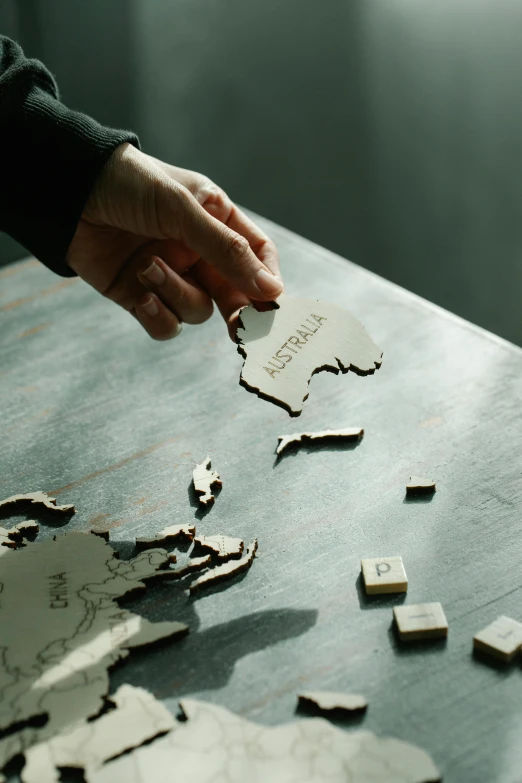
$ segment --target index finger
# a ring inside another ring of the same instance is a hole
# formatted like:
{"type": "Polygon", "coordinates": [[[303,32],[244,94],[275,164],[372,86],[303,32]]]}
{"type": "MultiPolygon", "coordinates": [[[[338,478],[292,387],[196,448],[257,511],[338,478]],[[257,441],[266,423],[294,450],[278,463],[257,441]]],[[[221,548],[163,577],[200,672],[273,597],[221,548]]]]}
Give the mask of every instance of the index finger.
{"type": "Polygon", "coordinates": [[[224,278],[250,298],[264,301],[274,299],[282,293],[283,288],[282,281],[274,275],[272,269],[275,263],[273,250],[267,237],[259,236],[258,231],[252,232],[251,221],[245,216],[237,215],[234,209],[229,217],[228,226],[215,218],[199,204],[193,196],[187,192],[185,201],[179,213],[179,229],[183,243],[198,254],[205,261],[216,268],[224,278]],[[259,253],[264,254],[271,266],[270,267],[259,258],[250,244],[250,238],[259,253]],[[247,236],[235,230],[234,226],[245,229],[247,236]]]}

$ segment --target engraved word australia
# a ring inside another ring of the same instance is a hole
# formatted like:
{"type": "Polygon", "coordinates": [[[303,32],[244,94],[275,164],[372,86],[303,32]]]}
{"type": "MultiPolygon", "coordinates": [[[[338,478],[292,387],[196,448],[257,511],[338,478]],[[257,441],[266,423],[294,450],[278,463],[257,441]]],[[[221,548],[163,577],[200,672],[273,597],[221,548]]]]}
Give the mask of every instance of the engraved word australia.
{"type": "Polygon", "coordinates": [[[294,335],[290,336],[287,340],[269,361],[263,369],[274,379],[276,374],[281,372],[292,359],[292,354],[297,354],[307,343],[308,339],[314,335],[319,329],[326,318],[312,313],[310,317],[303,319],[308,323],[304,324],[300,324],[300,328],[295,330],[298,336],[294,335]]]}

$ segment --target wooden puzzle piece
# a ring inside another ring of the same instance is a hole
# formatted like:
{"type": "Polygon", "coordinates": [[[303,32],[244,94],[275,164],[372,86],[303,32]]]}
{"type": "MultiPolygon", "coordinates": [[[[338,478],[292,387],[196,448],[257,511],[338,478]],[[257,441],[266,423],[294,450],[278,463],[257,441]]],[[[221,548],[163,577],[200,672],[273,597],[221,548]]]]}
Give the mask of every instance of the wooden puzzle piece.
{"type": "Polygon", "coordinates": [[[196,558],[192,558],[177,568],[171,570],[173,578],[181,578],[187,575],[187,574],[202,570],[210,566],[212,558],[211,555],[208,555],[196,558]]]}
{"type": "Polygon", "coordinates": [[[84,722],[57,735],[45,742],[34,745],[25,754],[25,765],[21,774],[22,783],[57,783],[60,779],[58,770],[62,768],[73,768],[83,770],[85,780],[89,781],[91,777],[105,762],[174,728],[177,722],[167,708],[150,693],[142,689],[124,684],[108,699],[117,707],[91,722],[84,722]]]}
{"type": "Polygon", "coordinates": [[[0,527],[0,546],[15,548],[23,539],[35,537],[39,531],[39,526],[37,522],[33,520],[29,520],[17,524],[10,529],[0,527]]]}
{"type": "Polygon", "coordinates": [[[424,639],[442,638],[447,636],[448,630],[448,624],[442,607],[440,603],[426,603],[428,604],[408,605],[399,606],[393,608],[396,623],[400,639],[404,641],[412,641],[424,639]]]}
{"type": "Polygon", "coordinates": [[[186,720],[178,723],[175,729],[149,744],[106,764],[89,779],[87,783],[114,783],[118,781],[137,783],[241,783],[253,781],[264,783],[328,782],[334,783],[436,783],[442,779],[430,756],[422,749],[409,743],[389,737],[378,737],[370,731],[345,731],[318,717],[272,727],[253,723],[219,706],[185,698],[180,704],[186,720]]]}
{"type": "Polygon", "coordinates": [[[408,587],[408,582],[402,559],[399,555],[394,557],[374,558],[361,560],[361,566],[365,587],[366,593],[370,595],[375,594],[380,594],[399,593],[406,592],[408,587]]]}
{"type": "Polygon", "coordinates": [[[199,502],[204,505],[212,504],[215,498],[211,491],[212,486],[223,486],[218,472],[211,470],[211,460],[208,454],[206,459],[201,463],[197,465],[193,471],[193,485],[198,497],[199,502]]]}
{"type": "Polygon", "coordinates": [[[299,416],[309,392],[309,383],[313,374],[326,370],[336,374],[351,371],[360,375],[372,374],[381,366],[382,352],[371,339],[360,322],[340,307],[310,299],[292,297],[282,294],[277,301],[277,309],[260,312],[251,305],[240,310],[236,339],[239,353],[245,358],[240,377],[240,384],[248,390],[288,411],[291,416],[299,416]]]}
{"type": "Polygon", "coordinates": [[[183,538],[193,540],[196,530],[195,525],[189,524],[183,525],[173,525],[165,528],[152,536],[144,536],[136,537],[136,546],[140,548],[153,547],[161,546],[174,543],[178,539],[183,538]]]}
{"type": "Polygon", "coordinates": [[[0,699],[0,770],[14,756],[98,713],[103,706],[109,687],[108,670],[126,657],[131,648],[182,635],[189,630],[185,624],[176,622],[152,623],[118,605],[116,599],[146,587],[147,580],[170,577],[167,552],[157,549],[146,550],[130,560],[118,560],[110,546],[101,538],[90,534],[71,532],[16,550],[6,548],[2,555],[0,617],[2,660],[0,668],[0,693],[9,693],[9,699],[0,699]],[[47,724],[37,727],[26,723],[36,715],[47,715],[47,724]]]}
{"type": "Polygon", "coordinates": [[[420,477],[414,476],[410,476],[410,480],[406,486],[406,490],[408,494],[414,494],[431,493],[436,491],[436,483],[432,480],[420,477]]]}
{"type": "Polygon", "coordinates": [[[219,560],[226,560],[241,557],[244,549],[244,543],[242,539],[220,535],[212,536],[199,536],[194,539],[194,543],[196,547],[214,553],[219,560]]]}
{"type": "Polygon", "coordinates": [[[0,502],[0,509],[6,509],[12,506],[31,504],[41,505],[49,511],[66,514],[75,513],[76,510],[74,505],[56,505],[56,499],[51,497],[46,493],[38,491],[33,493],[14,495],[0,502]]]}
{"type": "Polygon", "coordinates": [[[307,692],[298,695],[300,706],[311,707],[321,712],[331,713],[356,712],[367,709],[368,703],[365,697],[359,694],[351,694],[331,692],[307,692]]]}
{"type": "Polygon", "coordinates": [[[279,457],[285,450],[291,446],[300,445],[306,445],[313,442],[334,443],[339,442],[359,440],[364,436],[364,428],[345,428],[336,430],[328,430],[317,432],[307,432],[278,436],[279,443],[275,452],[279,457]]]}
{"type": "Polygon", "coordinates": [[[203,587],[212,586],[220,582],[233,577],[242,572],[248,570],[251,566],[255,557],[258,545],[256,538],[248,547],[244,555],[241,559],[230,560],[208,571],[191,583],[189,587],[190,592],[193,593],[203,587]]]}
{"type": "Polygon", "coordinates": [[[488,654],[503,661],[508,662],[519,652],[522,646],[522,624],[506,616],[499,616],[495,621],[475,635],[474,640],[474,649],[488,654]]]}

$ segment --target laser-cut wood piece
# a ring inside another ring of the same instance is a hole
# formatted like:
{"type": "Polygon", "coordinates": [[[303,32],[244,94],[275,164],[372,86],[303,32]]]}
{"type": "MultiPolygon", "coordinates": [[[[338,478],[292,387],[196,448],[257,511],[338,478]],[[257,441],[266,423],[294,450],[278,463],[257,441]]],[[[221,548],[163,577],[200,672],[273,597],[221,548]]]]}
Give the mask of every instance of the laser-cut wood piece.
{"type": "Polygon", "coordinates": [[[421,494],[425,493],[428,494],[436,491],[436,483],[429,479],[415,476],[411,476],[406,488],[407,494],[421,494]]]}
{"type": "Polygon", "coordinates": [[[215,486],[223,486],[218,472],[211,470],[211,460],[208,454],[206,458],[202,463],[197,465],[193,471],[193,485],[198,497],[199,502],[204,505],[212,504],[215,498],[210,489],[215,486]]]}
{"type": "Polygon", "coordinates": [[[43,492],[39,491],[33,493],[14,495],[0,502],[0,510],[12,506],[30,504],[41,504],[48,510],[59,513],[68,514],[77,512],[74,505],[56,505],[56,499],[51,497],[43,492]]]}
{"type": "Polygon", "coordinates": [[[279,442],[275,453],[279,456],[288,448],[292,446],[308,445],[310,443],[319,442],[326,443],[330,442],[334,443],[341,442],[358,440],[362,439],[364,432],[364,428],[343,428],[345,429],[318,431],[320,432],[311,432],[295,433],[278,437],[279,442]]]}
{"type": "Polygon", "coordinates": [[[408,605],[399,606],[393,608],[394,615],[400,639],[404,641],[412,641],[424,639],[443,638],[447,636],[448,630],[448,624],[442,607],[440,603],[426,603],[428,604],[408,605]]]}
{"type": "Polygon", "coordinates": [[[359,694],[351,694],[331,692],[306,692],[298,695],[299,705],[315,712],[334,713],[351,713],[366,710],[368,703],[366,698],[359,694]]]}
{"type": "Polygon", "coordinates": [[[28,520],[17,524],[10,529],[0,527],[0,546],[14,548],[24,539],[35,537],[39,531],[39,526],[37,522],[33,520],[28,520]]]}
{"type": "Polygon", "coordinates": [[[202,570],[208,567],[211,563],[212,558],[211,555],[207,555],[201,557],[189,559],[187,562],[175,569],[170,570],[173,578],[181,578],[187,575],[187,574],[202,570]]]}
{"type": "Polygon", "coordinates": [[[368,731],[345,731],[318,717],[273,727],[253,723],[219,706],[184,698],[180,704],[186,719],[164,737],[105,764],[87,783],[206,783],[295,783],[302,781],[320,783],[391,783],[436,783],[442,779],[430,756],[422,749],[409,743],[389,737],[379,737],[368,731]]]}
{"type": "Polygon", "coordinates": [[[195,525],[186,524],[184,525],[173,525],[165,528],[152,536],[144,536],[136,537],[136,546],[140,548],[155,547],[160,546],[169,545],[182,538],[193,540],[196,530],[195,525]]]}
{"type": "Polygon", "coordinates": [[[57,771],[61,768],[73,768],[83,770],[85,779],[88,783],[105,762],[156,737],[169,731],[175,727],[176,721],[167,708],[151,694],[143,689],[123,684],[109,700],[115,704],[116,708],[91,722],[85,722],[59,734],[45,742],[33,746],[25,754],[26,763],[21,774],[22,783],[57,783],[60,779],[57,771]]]}
{"type": "Polygon", "coordinates": [[[10,694],[8,699],[0,699],[0,770],[13,757],[99,713],[109,689],[108,670],[128,655],[131,648],[151,644],[161,639],[183,635],[189,630],[185,624],[177,622],[152,623],[118,605],[116,599],[146,587],[145,580],[170,577],[167,553],[160,549],[148,550],[127,561],[117,560],[110,546],[100,538],[89,533],[71,532],[16,550],[6,548],[1,558],[1,586],[0,617],[2,660],[0,668],[0,692],[10,694]],[[43,726],[27,726],[27,721],[42,713],[49,718],[43,726]]]}
{"type": "Polygon", "coordinates": [[[248,570],[251,566],[255,557],[258,546],[257,538],[248,547],[243,557],[238,560],[230,560],[210,570],[191,583],[189,587],[190,592],[193,593],[203,587],[212,586],[220,582],[233,577],[242,572],[248,570]]]}
{"type": "Polygon", "coordinates": [[[239,353],[245,358],[240,377],[240,384],[260,397],[286,409],[291,416],[299,416],[309,392],[309,383],[313,374],[325,370],[335,373],[346,373],[350,370],[360,375],[372,374],[381,366],[382,352],[371,339],[360,322],[348,312],[337,306],[312,299],[296,298],[282,294],[277,301],[277,309],[259,312],[251,305],[240,310],[236,339],[239,353]]]}
{"type": "Polygon", "coordinates": [[[374,558],[361,559],[361,566],[365,587],[366,593],[370,595],[376,594],[402,593],[407,591],[408,586],[408,582],[402,559],[399,555],[394,557],[374,558]]]}
{"type": "Polygon", "coordinates": [[[216,555],[219,560],[226,560],[241,557],[244,549],[244,543],[242,539],[220,535],[214,535],[212,536],[197,536],[194,540],[194,545],[198,548],[203,550],[210,551],[216,555]]]}
{"type": "Polygon", "coordinates": [[[95,528],[91,528],[90,533],[97,536],[101,537],[103,539],[108,542],[110,538],[110,532],[108,529],[104,528],[100,528],[94,527],[95,528]]]}
{"type": "Polygon", "coordinates": [[[474,649],[488,654],[503,661],[508,662],[522,649],[522,624],[506,616],[499,616],[495,621],[475,635],[473,642],[474,649]]]}

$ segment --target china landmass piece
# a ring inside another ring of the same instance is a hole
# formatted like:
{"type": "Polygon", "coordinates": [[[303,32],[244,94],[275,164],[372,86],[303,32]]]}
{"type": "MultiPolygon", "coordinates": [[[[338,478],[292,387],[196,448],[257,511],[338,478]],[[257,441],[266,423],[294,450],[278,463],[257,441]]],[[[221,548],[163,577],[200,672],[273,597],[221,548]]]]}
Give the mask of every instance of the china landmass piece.
{"type": "Polygon", "coordinates": [[[358,712],[366,709],[368,705],[367,699],[363,696],[359,694],[351,694],[331,692],[309,692],[299,694],[298,698],[300,706],[313,709],[327,713],[344,713],[358,712]]]}
{"type": "Polygon", "coordinates": [[[218,472],[211,470],[211,460],[208,454],[206,458],[202,463],[199,463],[193,471],[193,485],[198,497],[199,502],[204,505],[212,504],[215,499],[210,489],[215,486],[223,486],[218,472]]]}
{"type": "Polygon", "coordinates": [[[401,740],[387,737],[380,738],[368,731],[345,732],[322,718],[312,718],[274,727],[255,724],[216,705],[187,699],[179,702],[186,719],[163,737],[106,764],[88,779],[88,783],[192,783],[297,783],[391,783],[435,783],[440,780],[440,774],[428,754],[420,748],[401,740]]]}
{"type": "Polygon", "coordinates": [[[360,322],[345,310],[337,306],[312,299],[290,297],[283,294],[278,298],[276,309],[260,312],[251,305],[240,310],[236,339],[239,353],[245,358],[239,382],[249,391],[286,409],[291,416],[299,416],[308,394],[312,374],[325,370],[338,374],[350,371],[360,375],[372,374],[381,366],[382,352],[372,340],[360,322]]]}
{"type": "Polygon", "coordinates": [[[153,623],[119,606],[116,599],[146,586],[144,580],[171,576],[167,551],[155,549],[148,550],[127,561],[118,560],[110,546],[100,537],[72,531],[41,543],[29,543],[21,550],[5,548],[1,558],[0,585],[0,769],[13,757],[65,730],[73,729],[101,710],[109,689],[108,669],[129,655],[128,649],[186,633],[187,626],[178,622],[153,623]],[[28,725],[28,721],[37,716],[48,719],[45,725],[28,725]]]}
{"type": "Polygon", "coordinates": [[[316,432],[293,433],[288,435],[278,436],[279,442],[275,453],[280,456],[287,448],[310,444],[311,443],[338,443],[348,441],[356,441],[362,439],[365,429],[357,427],[358,428],[347,428],[335,430],[328,430],[316,432]]]}

